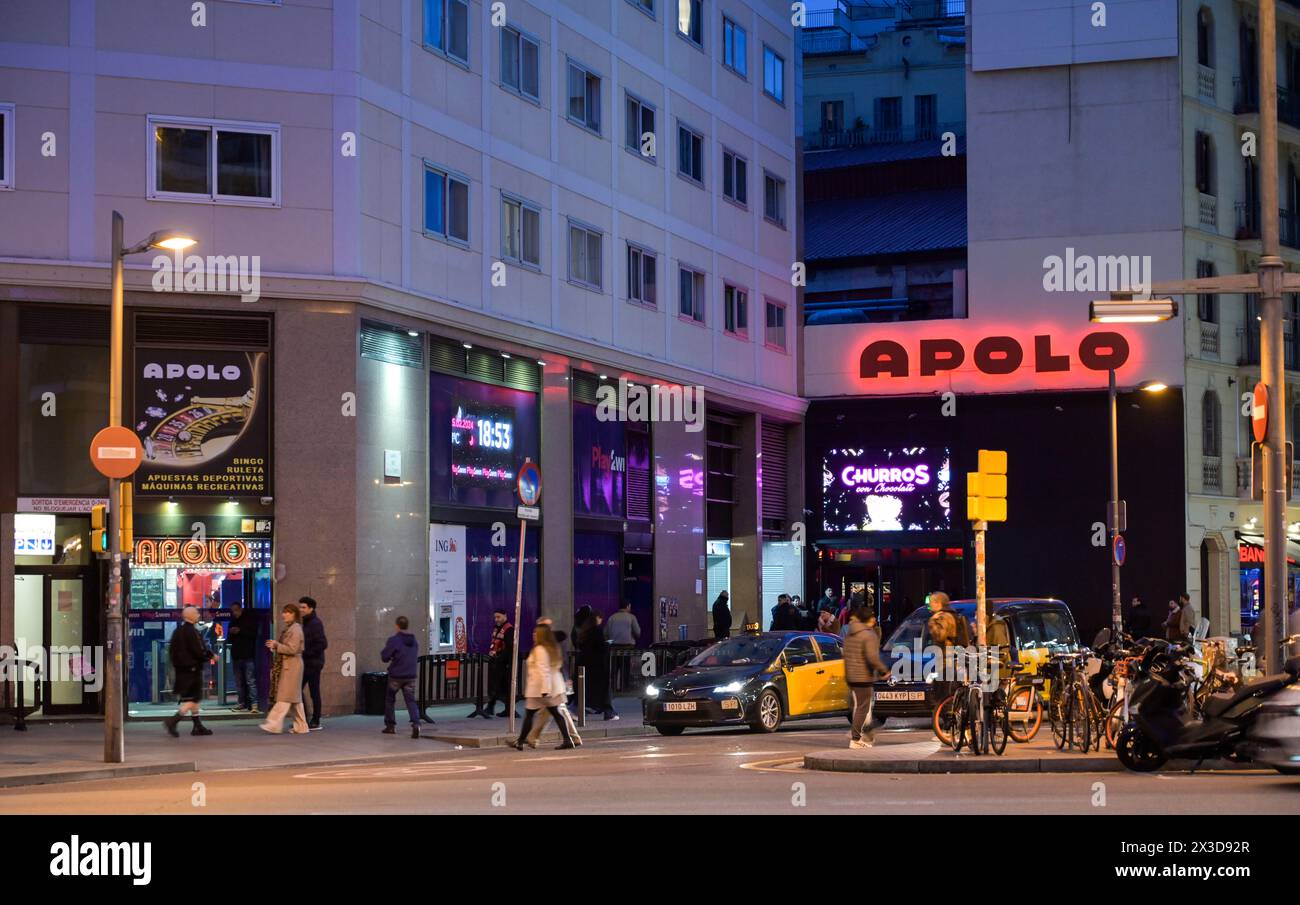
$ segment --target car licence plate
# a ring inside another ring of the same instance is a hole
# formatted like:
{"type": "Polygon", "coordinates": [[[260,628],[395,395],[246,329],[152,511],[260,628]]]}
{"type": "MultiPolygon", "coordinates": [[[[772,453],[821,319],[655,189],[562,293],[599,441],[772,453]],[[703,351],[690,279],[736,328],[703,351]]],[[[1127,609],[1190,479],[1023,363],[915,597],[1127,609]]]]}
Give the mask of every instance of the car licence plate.
{"type": "Polygon", "coordinates": [[[665,702],[662,709],[666,712],[690,712],[696,710],[696,702],[690,701],[685,702],[665,702]]]}
{"type": "Polygon", "coordinates": [[[875,699],[883,701],[924,701],[927,694],[923,691],[880,691],[875,693],[875,699]]]}

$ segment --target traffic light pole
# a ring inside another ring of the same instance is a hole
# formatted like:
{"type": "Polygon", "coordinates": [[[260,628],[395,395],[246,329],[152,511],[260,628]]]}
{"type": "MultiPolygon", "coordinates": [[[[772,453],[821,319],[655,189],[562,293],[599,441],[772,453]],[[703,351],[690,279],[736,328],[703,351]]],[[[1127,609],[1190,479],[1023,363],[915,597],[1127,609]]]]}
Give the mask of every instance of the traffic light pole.
{"type": "Polygon", "coordinates": [[[1108,514],[1110,537],[1112,624],[1112,636],[1118,639],[1122,630],[1123,621],[1120,582],[1120,567],[1116,555],[1116,541],[1120,532],[1119,514],[1120,510],[1119,495],[1118,462],[1117,399],[1116,370],[1112,367],[1109,371],[1108,393],[1109,409],[1110,494],[1110,510],[1108,514]]]}
{"type": "MultiPolygon", "coordinates": [[[[105,677],[103,692],[105,696],[105,720],[104,759],[106,763],[121,763],[125,761],[124,741],[122,579],[122,554],[120,542],[120,479],[109,479],[108,521],[110,574],[108,579],[107,598],[105,677]]],[[[123,217],[115,210],[112,215],[110,372],[109,379],[109,425],[120,428],[122,422],[123,325],[124,317],[123,286],[123,217]]]]}
{"type": "Polygon", "coordinates": [[[1263,451],[1263,505],[1265,544],[1265,629],[1263,633],[1264,669],[1270,673],[1280,672],[1285,656],[1287,593],[1285,446],[1286,395],[1284,365],[1282,299],[1284,265],[1279,255],[1277,115],[1276,36],[1275,0],[1261,0],[1259,5],[1260,77],[1260,120],[1261,256],[1258,264],[1261,305],[1261,377],[1268,394],[1268,415],[1263,451]]]}
{"type": "Polygon", "coordinates": [[[986,647],[986,612],[987,608],[986,595],[986,547],[985,543],[987,526],[987,521],[980,520],[973,523],[975,535],[976,602],[977,642],[978,647],[982,649],[986,647]]]}

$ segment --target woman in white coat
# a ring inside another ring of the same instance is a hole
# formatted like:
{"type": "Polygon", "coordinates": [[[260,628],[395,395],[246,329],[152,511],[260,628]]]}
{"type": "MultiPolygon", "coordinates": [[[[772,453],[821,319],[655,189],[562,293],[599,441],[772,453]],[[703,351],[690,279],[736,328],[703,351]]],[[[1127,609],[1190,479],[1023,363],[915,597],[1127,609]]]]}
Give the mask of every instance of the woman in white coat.
{"type": "Polygon", "coordinates": [[[562,654],[549,623],[538,623],[534,631],[532,648],[526,662],[525,697],[526,714],[517,740],[510,743],[512,747],[522,751],[525,744],[536,747],[535,742],[526,742],[538,711],[545,709],[556,722],[564,741],[556,750],[571,749],[576,747],[557,705],[549,703],[547,699],[555,700],[558,695],[562,701],[567,689],[562,670],[562,654]]]}

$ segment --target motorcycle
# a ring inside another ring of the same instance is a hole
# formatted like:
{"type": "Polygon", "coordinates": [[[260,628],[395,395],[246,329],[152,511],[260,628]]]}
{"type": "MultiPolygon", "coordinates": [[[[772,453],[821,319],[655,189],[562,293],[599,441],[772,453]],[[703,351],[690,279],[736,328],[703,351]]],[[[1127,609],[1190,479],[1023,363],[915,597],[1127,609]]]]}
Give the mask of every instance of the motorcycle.
{"type": "Polygon", "coordinates": [[[1246,738],[1265,704],[1281,691],[1295,684],[1300,667],[1300,658],[1289,661],[1283,673],[1236,685],[1221,693],[1210,695],[1204,702],[1197,720],[1191,691],[1197,676],[1191,663],[1192,649],[1184,644],[1153,644],[1143,657],[1138,672],[1142,678],[1132,692],[1130,708],[1134,718],[1120,731],[1116,746],[1118,759],[1128,768],[1142,773],[1158,769],[1171,759],[1180,758],[1202,761],[1210,758],[1249,761],[1257,746],[1246,738]]]}

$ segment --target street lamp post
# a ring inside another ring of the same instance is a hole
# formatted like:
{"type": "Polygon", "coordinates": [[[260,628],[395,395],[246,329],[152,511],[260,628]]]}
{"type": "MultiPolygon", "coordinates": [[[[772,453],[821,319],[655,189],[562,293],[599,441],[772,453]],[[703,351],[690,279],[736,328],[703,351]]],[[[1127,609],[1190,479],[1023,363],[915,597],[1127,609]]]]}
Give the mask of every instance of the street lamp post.
{"type": "MultiPolygon", "coordinates": [[[[110,573],[108,581],[106,630],[105,723],[104,758],[107,763],[124,763],[123,635],[122,598],[123,565],[120,538],[120,479],[111,478],[109,482],[108,529],[110,573]]],[[[171,230],[156,231],[142,242],[128,248],[124,247],[124,217],[113,210],[111,229],[111,279],[109,421],[110,427],[120,427],[122,423],[124,288],[124,257],[154,248],[182,250],[195,244],[194,240],[171,230]]]]}
{"type": "MultiPolygon", "coordinates": [[[[1118,540],[1122,531],[1126,530],[1123,506],[1119,496],[1118,462],[1117,391],[1116,370],[1110,367],[1108,374],[1110,492],[1107,519],[1110,538],[1112,622],[1112,636],[1118,638],[1123,626],[1118,540]]],[[[1177,315],[1178,307],[1176,303],[1168,299],[1138,300],[1101,300],[1090,303],[1090,321],[1103,323],[1151,323],[1169,320],[1177,315]]],[[[1159,392],[1167,388],[1164,383],[1149,380],[1139,384],[1139,389],[1148,392],[1159,392]]]]}

